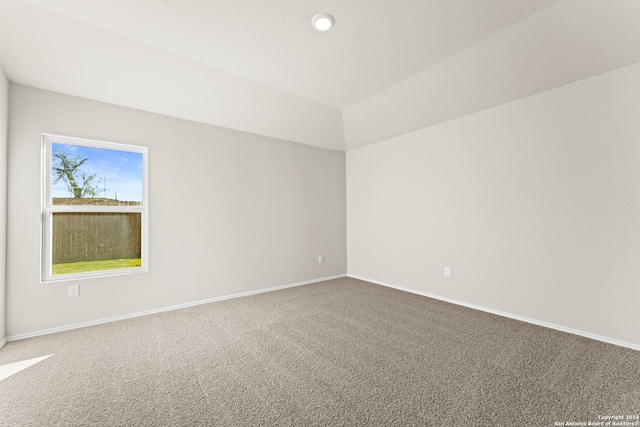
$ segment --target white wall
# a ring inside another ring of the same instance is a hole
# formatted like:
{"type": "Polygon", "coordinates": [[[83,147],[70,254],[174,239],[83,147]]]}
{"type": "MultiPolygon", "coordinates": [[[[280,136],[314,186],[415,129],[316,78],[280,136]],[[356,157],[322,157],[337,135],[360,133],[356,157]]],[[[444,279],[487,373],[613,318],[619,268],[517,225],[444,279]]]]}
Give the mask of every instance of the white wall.
{"type": "Polygon", "coordinates": [[[640,346],[640,285],[640,67],[639,63],[529,97],[348,152],[347,165],[348,270],[349,274],[500,311],[640,346]],[[442,268],[452,267],[452,277],[445,280],[442,268]]]}
{"type": "MultiPolygon", "coordinates": [[[[6,229],[7,223],[6,219],[7,187],[7,132],[8,110],[9,84],[1,65],[0,68],[0,348],[6,337],[6,268],[6,229]]],[[[2,62],[2,52],[0,47],[0,65],[2,62]]]]}
{"type": "Polygon", "coordinates": [[[6,337],[6,307],[5,303],[6,289],[6,233],[7,217],[6,213],[7,199],[7,129],[8,113],[9,83],[2,69],[0,67],[0,343],[2,343],[6,337]]]}
{"type": "Polygon", "coordinates": [[[9,108],[9,151],[7,336],[13,336],[243,292],[296,283],[346,273],[346,210],[345,153],[207,125],[12,84],[9,108]],[[40,150],[42,132],[116,142],[149,146],[150,273],[77,281],[81,284],[79,298],[67,298],[67,283],[39,283],[41,169],[40,150]],[[325,263],[317,264],[318,255],[324,255],[325,263]]]}

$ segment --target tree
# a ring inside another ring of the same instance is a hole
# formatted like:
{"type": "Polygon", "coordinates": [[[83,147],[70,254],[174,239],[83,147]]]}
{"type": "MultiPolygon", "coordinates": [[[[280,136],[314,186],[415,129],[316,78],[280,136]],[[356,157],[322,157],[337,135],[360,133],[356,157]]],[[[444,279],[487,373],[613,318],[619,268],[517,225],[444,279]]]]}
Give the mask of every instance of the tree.
{"type": "Polygon", "coordinates": [[[69,149],[62,151],[58,149],[54,149],[53,154],[53,173],[54,177],[53,186],[59,182],[63,181],[74,198],[83,198],[94,197],[99,194],[98,187],[101,180],[94,182],[97,174],[89,175],[81,168],[89,158],[84,158],[78,155],[72,157],[69,149]]]}

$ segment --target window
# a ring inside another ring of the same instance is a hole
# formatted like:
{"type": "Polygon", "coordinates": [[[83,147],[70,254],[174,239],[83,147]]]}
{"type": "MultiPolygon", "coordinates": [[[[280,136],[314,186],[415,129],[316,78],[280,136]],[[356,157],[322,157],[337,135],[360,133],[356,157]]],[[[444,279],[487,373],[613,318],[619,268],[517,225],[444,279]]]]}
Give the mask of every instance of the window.
{"type": "Polygon", "coordinates": [[[147,148],[129,145],[50,135],[44,134],[43,139],[43,152],[42,281],[52,281],[147,271],[147,232],[148,228],[147,209],[147,148]]]}

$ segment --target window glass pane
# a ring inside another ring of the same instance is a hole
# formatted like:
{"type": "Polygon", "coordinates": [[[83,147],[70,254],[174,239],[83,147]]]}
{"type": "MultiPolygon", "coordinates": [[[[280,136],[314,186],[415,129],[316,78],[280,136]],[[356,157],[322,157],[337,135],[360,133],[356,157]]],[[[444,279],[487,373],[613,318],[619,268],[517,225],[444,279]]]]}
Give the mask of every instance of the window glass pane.
{"type": "Polygon", "coordinates": [[[51,155],[52,174],[51,189],[52,205],[62,205],[73,206],[80,205],[103,206],[141,206],[143,198],[143,157],[142,153],[115,150],[78,145],[74,145],[52,142],[51,155]]]}
{"type": "Polygon", "coordinates": [[[52,275],[69,274],[126,268],[135,268],[141,266],[142,220],[142,213],[70,212],[56,213],[52,214],[51,256],[52,260],[52,275]]]}

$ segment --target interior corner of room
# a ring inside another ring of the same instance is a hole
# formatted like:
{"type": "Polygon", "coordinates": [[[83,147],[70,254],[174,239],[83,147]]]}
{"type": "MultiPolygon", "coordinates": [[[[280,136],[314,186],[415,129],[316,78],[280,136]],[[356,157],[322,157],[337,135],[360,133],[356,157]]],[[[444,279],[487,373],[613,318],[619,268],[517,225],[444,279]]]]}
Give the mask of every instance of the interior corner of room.
{"type": "MultiPolygon", "coordinates": [[[[539,8],[476,36],[474,42],[434,56],[434,62],[370,93],[329,95],[320,81],[316,90],[298,74],[290,78],[303,89],[296,93],[205,64],[196,51],[174,54],[166,45],[150,46],[142,35],[81,10],[65,11],[62,2],[3,0],[0,88],[0,225],[0,317],[0,342],[222,299],[348,276],[567,331],[640,350],[640,262],[640,181],[638,177],[640,121],[639,9],[636,1],[538,1],[539,8]],[[52,133],[149,147],[149,273],[81,280],[79,298],[69,298],[68,282],[40,283],[41,133],[52,133]],[[100,56],[85,45],[70,42],[86,36],[87,43],[102,42],[100,56]],[[83,76],[65,75],[70,67],[83,70],[83,76]]],[[[338,16],[335,27],[321,36],[307,29],[303,40],[329,44],[345,35],[338,16]]],[[[322,56],[340,48],[317,47],[322,56]]]]}

